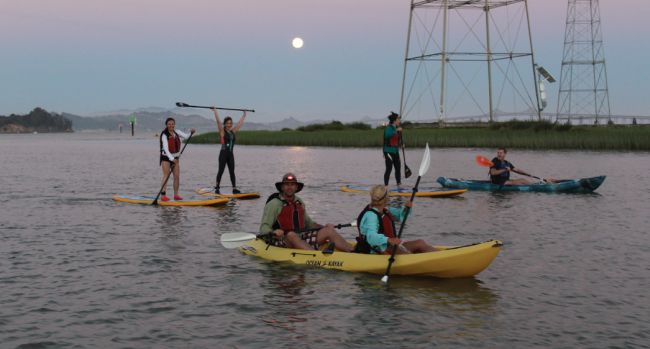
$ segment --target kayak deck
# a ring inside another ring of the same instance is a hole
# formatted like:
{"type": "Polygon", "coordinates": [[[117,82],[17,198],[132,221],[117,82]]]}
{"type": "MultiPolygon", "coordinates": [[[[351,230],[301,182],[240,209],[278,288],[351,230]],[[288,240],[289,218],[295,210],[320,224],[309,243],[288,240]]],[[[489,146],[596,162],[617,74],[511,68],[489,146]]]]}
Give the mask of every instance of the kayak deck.
{"type": "Polygon", "coordinates": [[[578,193],[590,193],[597,189],[604,181],[607,176],[599,176],[587,178],[561,180],[556,182],[541,182],[522,185],[504,185],[494,184],[486,180],[469,180],[460,178],[438,177],[436,181],[444,187],[448,188],[493,191],[514,191],[537,192],[578,193]]]}
{"type": "MultiPolygon", "coordinates": [[[[207,199],[200,197],[202,198],[187,198],[183,200],[177,200],[163,201],[158,198],[157,204],[161,206],[213,206],[226,204],[229,200],[228,198],[219,198],[207,199]]],[[[151,205],[155,197],[151,196],[133,195],[114,195],[112,200],[119,202],[148,205],[151,205]]]]}
{"type": "MultiPolygon", "coordinates": [[[[440,251],[415,254],[397,255],[391,269],[391,275],[400,275],[421,276],[443,278],[458,278],[474,276],[487,268],[496,257],[503,243],[497,240],[490,240],[484,242],[462,246],[436,246],[440,251]]],[[[269,246],[261,239],[256,239],[238,248],[245,254],[258,257],[271,261],[280,262],[287,262],[319,268],[340,270],[351,272],[360,272],[376,274],[382,274],[386,271],[389,255],[350,253],[336,251],[330,254],[323,253],[322,251],[293,249],[269,246]]]]}

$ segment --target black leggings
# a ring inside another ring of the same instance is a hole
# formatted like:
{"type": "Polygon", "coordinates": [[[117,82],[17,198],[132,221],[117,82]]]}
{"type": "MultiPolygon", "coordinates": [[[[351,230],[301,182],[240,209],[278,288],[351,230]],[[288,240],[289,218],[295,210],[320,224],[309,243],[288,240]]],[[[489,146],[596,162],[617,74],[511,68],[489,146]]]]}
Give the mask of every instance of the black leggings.
{"type": "Polygon", "coordinates": [[[401,184],[401,163],[399,153],[390,153],[384,152],[385,163],[386,169],[384,175],[384,184],[388,186],[391,171],[391,167],[395,167],[395,177],[397,184],[401,184]]]}
{"type": "Polygon", "coordinates": [[[231,183],[233,187],[236,187],[235,166],[235,161],[233,152],[223,149],[220,151],[219,158],[218,173],[216,179],[216,186],[219,187],[220,185],[221,179],[226,166],[227,165],[228,167],[231,183]]]}

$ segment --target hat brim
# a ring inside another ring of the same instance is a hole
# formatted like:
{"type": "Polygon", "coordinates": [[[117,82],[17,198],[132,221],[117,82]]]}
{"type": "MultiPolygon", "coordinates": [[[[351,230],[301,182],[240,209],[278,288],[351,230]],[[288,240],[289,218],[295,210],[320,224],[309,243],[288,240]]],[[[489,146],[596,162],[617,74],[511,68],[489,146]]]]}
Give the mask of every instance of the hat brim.
{"type": "Polygon", "coordinates": [[[282,192],[281,187],[283,183],[296,183],[298,186],[296,193],[300,192],[303,188],[304,187],[304,183],[298,182],[276,182],[275,185],[278,192],[282,192]]]}

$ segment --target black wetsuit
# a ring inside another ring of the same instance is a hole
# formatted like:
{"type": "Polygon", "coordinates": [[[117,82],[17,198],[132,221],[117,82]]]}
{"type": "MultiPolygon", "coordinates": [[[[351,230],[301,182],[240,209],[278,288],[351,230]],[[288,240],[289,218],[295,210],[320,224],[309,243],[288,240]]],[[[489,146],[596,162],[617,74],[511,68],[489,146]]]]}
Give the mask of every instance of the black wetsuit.
{"type": "Polygon", "coordinates": [[[235,166],[235,162],[233,150],[235,142],[235,133],[230,131],[224,131],[224,136],[222,140],[222,146],[219,155],[219,164],[218,173],[216,179],[216,187],[219,188],[222,176],[227,164],[228,167],[231,183],[233,187],[236,187],[235,166]]]}

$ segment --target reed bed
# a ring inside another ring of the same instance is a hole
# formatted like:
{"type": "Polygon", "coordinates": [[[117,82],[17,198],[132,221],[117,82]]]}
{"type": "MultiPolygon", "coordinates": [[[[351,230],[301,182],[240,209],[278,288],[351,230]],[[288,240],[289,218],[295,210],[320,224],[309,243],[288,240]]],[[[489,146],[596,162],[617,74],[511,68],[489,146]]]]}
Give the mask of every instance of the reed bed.
{"type": "MultiPolygon", "coordinates": [[[[641,125],[637,126],[574,126],[568,129],[548,129],[544,130],[526,129],[470,128],[422,128],[404,129],[404,142],[407,147],[422,147],[428,142],[431,147],[493,148],[500,147],[526,149],[559,149],[592,150],[643,151],[650,151],[650,126],[641,125]]],[[[237,143],[245,145],[298,146],[355,147],[381,147],[383,129],[361,130],[347,129],[338,131],[326,130],[308,132],[302,131],[240,131],[237,135],[237,143]]],[[[196,136],[195,143],[217,143],[219,138],[215,132],[196,136]]]]}

